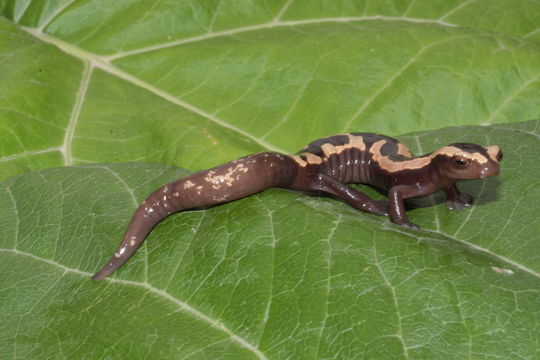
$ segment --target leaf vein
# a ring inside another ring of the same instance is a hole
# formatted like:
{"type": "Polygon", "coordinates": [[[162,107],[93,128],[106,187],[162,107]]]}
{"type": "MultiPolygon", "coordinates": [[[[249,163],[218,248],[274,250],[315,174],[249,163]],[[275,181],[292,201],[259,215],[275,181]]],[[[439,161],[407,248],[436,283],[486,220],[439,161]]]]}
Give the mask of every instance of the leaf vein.
{"type": "Polygon", "coordinates": [[[491,125],[495,117],[501,112],[503,108],[513,100],[523,91],[530,85],[535,82],[540,78],[540,73],[537,74],[537,75],[533,77],[528,81],[525,82],[512,93],[503,101],[500,104],[491,114],[489,117],[482,125],[491,125]]]}
{"type": "Polygon", "coordinates": [[[439,235],[458,242],[463,244],[475,250],[489,255],[503,262],[510,264],[516,268],[528,273],[540,279],[540,273],[537,272],[517,262],[512,260],[509,258],[499,254],[495,253],[489,249],[485,248],[473,243],[458,238],[449,234],[444,233],[426,229],[423,229],[425,232],[439,235]]]}
{"type": "MultiPolygon", "coordinates": [[[[439,216],[436,205],[435,198],[433,195],[430,195],[429,198],[433,210],[435,222],[435,227],[437,231],[440,231],[440,221],[439,216]]],[[[419,136],[414,136],[419,154],[424,154],[424,151],[422,145],[421,145],[419,136]]]]}
{"type": "Polygon", "coordinates": [[[260,199],[261,198],[257,196],[255,197],[268,213],[270,233],[272,242],[270,243],[272,251],[271,253],[272,257],[272,262],[270,272],[269,281],[268,300],[264,310],[264,315],[262,322],[261,334],[257,344],[260,345],[265,334],[267,324],[270,316],[270,312],[274,290],[275,269],[276,265],[275,262],[276,258],[275,251],[277,240],[276,242],[275,230],[272,211],[268,208],[266,204],[260,199]]]}
{"type": "Polygon", "coordinates": [[[430,49],[435,46],[439,45],[446,42],[455,40],[459,38],[465,38],[470,36],[461,36],[459,37],[453,37],[438,41],[426,46],[422,46],[418,52],[408,61],[393,75],[386,80],[384,84],[367,99],[364,102],[360,108],[355,112],[351,118],[345,125],[342,130],[342,132],[347,132],[350,128],[355,119],[356,119],[373,103],[375,99],[389,87],[399,77],[426,51],[430,49]]]}
{"type": "Polygon", "coordinates": [[[409,358],[408,353],[408,349],[403,338],[403,333],[402,324],[401,320],[402,318],[399,305],[399,301],[397,297],[395,286],[392,285],[385,273],[378,259],[376,241],[373,247],[373,257],[375,261],[375,265],[378,270],[385,285],[389,289],[395,309],[396,313],[397,325],[397,333],[390,336],[398,338],[401,344],[403,350],[404,356],[407,360],[409,358]]]}
{"type": "Polygon", "coordinates": [[[464,8],[470,4],[477,1],[478,0],[468,0],[466,1],[465,1],[456,6],[444,14],[439,18],[440,21],[444,21],[444,20],[458,11],[464,8]]]}
{"type": "Polygon", "coordinates": [[[67,8],[77,1],[78,0],[72,0],[68,1],[64,4],[58,7],[39,27],[38,30],[42,31],[42,30],[47,26],[59,15],[67,8]]]}
{"type": "Polygon", "coordinates": [[[294,0],[288,0],[280,10],[274,18],[272,22],[273,23],[275,24],[280,22],[280,20],[282,17],[286,12],[294,0]]]}
{"type": "Polygon", "coordinates": [[[105,58],[99,56],[88,52],[78,47],[31,28],[21,27],[30,34],[43,41],[52,44],[68,54],[88,62],[94,67],[98,68],[110,74],[148,91],[170,102],[209,120],[222,127],[233,131],[247,138],[261,146],[269,150],[283,153],[287,151],[275,146],[246,131],[220,119],[220,118],[208,113],[203,110],[160,89],[155,86],[148,83],[133,75],[128,73],[113,65],[105,58]]]}
{"type": "MultiPolygon", "coordinates": [[[[208,324],[228,335],[230,339],[240,346],[249,350],[255,354],[260,359],[267,360],[267,357],[256,347],[227,328],[223,323],[218,320],[213,319],[186,303],[176,298],[167,292],[152,286],[150,283],[110,278],[103,279],[111,284],[119,284],[144,288],[145,290],[174,304],[181,310],[189,314],[198,320],[208,324]]],[[[10,253],[31,258],[38,261],[60,268],[65,273],[72,273],[89,278],[92,274],[75,268],[71,268],[55,261],[48,259],[26,252],[14,249],[4,249],[0,248],[0,253],[10,253]]]]}
{"type": "Polygon", "coordinates": [[[81,80],[79,88],[66,131],[63,144],[60,149],[64,159],[64,165],[72,165],[73,161],[72,156],[72,150],[71,148],[74,136],[75,129],[77,125],[84,100],[87,91],[93,68],[88,62],[85,62],[85,66],[81,80]]]}
{"type": "Polygon", "coordinates": [[[328,237],[322,241],[327,242],[327,247],[328,247],[326,259],[327,264],[327,273],[326,294],[326,298],[324,316],[323,320],[321,324],[320,329],[318,336],[318,340],[315,353],[316,354],[315,358],[317,359],[321,358],[320,355],[321,346],[324,330],[328,319],[329,311],[328,307],[331,289],[331,282],[332,278],[331,274],[332,266],[332,247],[331,240],[334,236],[335,232],[342,220],[342,215],[340,214],[334,222],[334,226],[330,230],[328,237]]]}
{"type": "Polygon", "coordinates": [[[13,249],[16,249],[19,241],[19,230],[21,221],[16,200],[12,192],[9,187],[6,187],[6,189],[7,193],[11,200],[13,204],[14,212],[16,220],[15,235],[14,243],[13,245],[13,249]]]}
{"type": "Polygon", "coordinates": [[[456,25],[437,20],[432,20],[413,18],[381,16],[362,16],[358,17],[337,17],[313,19],[270,22],[257,25],[252,25],[229,30],[225,30],[217,32],[211,32],[204,34],[182,39],[149,46],[123,52],[119,52],[103,58],[110,61],[129,56],[158,50],[190,43],[228,36],[232,36],[237,34],[255,31],[277,27],[291,27],[303,25],[327,23],[336,22],[340,22],[344,23],[360,21],[385,21],[406,22],[430,24],[438,25],[446,27],[456,27],[456,25]]]}

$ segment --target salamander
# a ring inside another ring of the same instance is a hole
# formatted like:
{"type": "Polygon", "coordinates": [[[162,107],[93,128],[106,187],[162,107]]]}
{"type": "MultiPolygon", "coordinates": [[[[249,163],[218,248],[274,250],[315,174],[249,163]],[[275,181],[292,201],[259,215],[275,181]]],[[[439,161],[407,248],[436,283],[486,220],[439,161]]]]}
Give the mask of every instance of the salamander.
{"type": "Polygon", "coordinates": [[[169,215],[184,210],[223,203],[246,197],[272,187],[277,187],[295,190],[325,192],[342,199],[356,209],[383,216],[390,216],[393,223],[415,230],[419,226],[408,221],[403,200],[433,193],[442,189],[447,197],[446,204],[449,209],[456,210],[471,206],[473,199],[471,195],[461,192],[456,185],[456,181],[468,179],[481,179],[498,174],[502,153],[497,145],[485,147],[469,143],[454,143],[427,154],[415,157],[404,144],[391,137],[370,133],[348,133],[323,138],[312,142],[296,154],[288,155],[271,152],[264,152],[243,157],[208,170],[200,171],[163,186],[152,193],[136,210],[128,226],[123,239],[113,256],[91,279],[98,280],[105,278],[127,261],[136,251],[156,224],[169,215]],[[367,184],[387,192],[388,201],[376,201],[360,191],[347,185],[353,183],[367,184]]]}

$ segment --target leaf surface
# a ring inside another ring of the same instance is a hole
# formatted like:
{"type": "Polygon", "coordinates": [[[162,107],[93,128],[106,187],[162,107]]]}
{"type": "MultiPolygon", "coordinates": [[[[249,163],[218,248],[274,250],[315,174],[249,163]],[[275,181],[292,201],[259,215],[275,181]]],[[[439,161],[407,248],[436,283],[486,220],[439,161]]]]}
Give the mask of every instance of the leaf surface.
{"type": "Polygon", "coordinates": [[[133,258],[112,277],[97,283],[88,279],[114,251],[134,209],[153,189],[188,173],[184,170],[157,164],[130,163],[82,165],[37,171],[17,176],[0,183],[0,308],[4,319],[0,324],[0,358],[217,358],[228,359],[333,358],[405,358],[416,359],[513,358],[532,359],[538,356],[540,309],[540,226],[535,207],[527,204],[540,202],[538,155],[539,121],[481,127],[460,127],[405,135],[402,140],[417,154],[457,139],[484,144],[497,144],[505,151],[500,177],[462,183],[461,188],[477,197],[473,208],[451,213],[437,196],[419,201],[408,216],[424,229],[412,232],[390,224],[388,219],[356,211],[338,200],[276,189],[213,208],[174,214],[159,224],[133,258]]]}
{"type": "Polygon", "coordinates": [[[372,131],[393,135],[448,126],[518,122],[537,118],[540,113],[540,4],[530,0],[464,1],[453,0],[317,1],[216,1],[48,0],[44,1],[0,0],[0,42],[2,50],[0,65],[0,179],[35,169],[92,162],[142,161],[176,165],[192,170],[211,167],[237,157],[262,150],[294,152],[315,138],[346,131],[372,131]]]}

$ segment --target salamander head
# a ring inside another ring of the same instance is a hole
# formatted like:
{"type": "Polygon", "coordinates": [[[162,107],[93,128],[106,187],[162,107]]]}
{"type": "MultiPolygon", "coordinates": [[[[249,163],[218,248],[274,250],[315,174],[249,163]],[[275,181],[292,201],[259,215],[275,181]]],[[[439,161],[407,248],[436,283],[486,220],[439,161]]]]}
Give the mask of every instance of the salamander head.
{"type": "Polygon", "coordinates": [[[502,153],[497,145],[485,147],[479,145],[467,143],[454,143],[435,151],[432,155],[434,163],[439,167],[441,174],[450,180],[480,179],[499,174],[500,169],[499,164],[502,158],[502,153]]]}

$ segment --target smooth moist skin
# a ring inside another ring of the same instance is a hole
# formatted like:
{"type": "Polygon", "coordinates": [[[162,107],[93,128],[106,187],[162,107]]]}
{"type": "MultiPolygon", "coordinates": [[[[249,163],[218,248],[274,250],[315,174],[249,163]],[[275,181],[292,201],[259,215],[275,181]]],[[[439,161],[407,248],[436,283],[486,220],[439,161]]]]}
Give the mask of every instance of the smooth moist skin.
{"type": "Polygon", "coordinates": [[[198,172],[157,189],[136,210],[127,229],[123,240],[114,254],[104,267],[91,278],[98,281],[109,275],[126,262],[140,246],[156,224],[169,215],[180,211],[198,207],[215,205],[246,197],[272,187],[306,191],[323,191],[342,199],[357,209],[379,215],[389,216],[394,223],[409,228],[419,228],[414,224],[410,223],[405,212],[404,200],[431,194],[442,189],[447,197],[446,205],[450,209],[455,210],[470,206],[473,197],[459,191],[455,183],[460,180],[485,178],[499,173],[499,163],[503,156],[497,145],[485,147],[468,143],[453,143],[429,154],[416,157],[399,141],[390,137],[369,133],[349,133],[324,138],[314,141],[294,156],[267,152],[247,156],[208,170],[198,172]],[[375,186],[387,191],[388,201],[375,201],[362,192],[348,186],[351,182],[375,186]]]}

